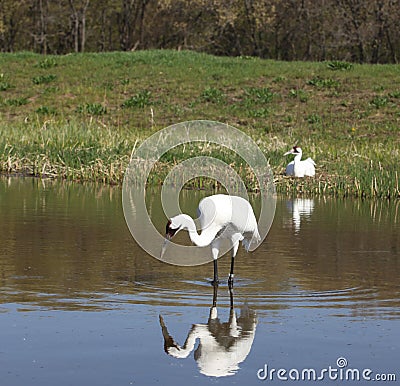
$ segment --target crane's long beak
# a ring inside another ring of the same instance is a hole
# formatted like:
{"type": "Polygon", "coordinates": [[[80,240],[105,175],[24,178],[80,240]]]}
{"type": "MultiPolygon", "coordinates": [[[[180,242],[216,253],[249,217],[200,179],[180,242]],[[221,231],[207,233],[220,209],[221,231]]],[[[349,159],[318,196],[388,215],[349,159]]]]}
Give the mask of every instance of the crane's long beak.
{"type": "Polygon", "coordinates": [[[293,154],[293,151],[291,150],[287,152],[283,155],[285,156],[291,154],[293,154]]]}
{"type": "Polygon", "coordinates": [[[166,237],[163,242],[161,250],[160,259],[163,259],[163,257],[167,248],[167,247],[170,242],[170,238],[166,237]]]}

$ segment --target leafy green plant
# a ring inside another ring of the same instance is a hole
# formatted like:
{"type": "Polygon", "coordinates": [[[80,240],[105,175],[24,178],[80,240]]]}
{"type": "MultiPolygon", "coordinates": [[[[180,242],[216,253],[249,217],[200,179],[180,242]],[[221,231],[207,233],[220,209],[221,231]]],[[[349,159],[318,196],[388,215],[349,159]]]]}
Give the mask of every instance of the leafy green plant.
{"type": "Polygon", "coordinates": [[[47,69],[52,68],[57,66],[57,62],[55,58],[49,57],[46,58],[38,62],[37,66],[43,69],[47,69]]]}
{"type": "Polygon", "coordinates": [[[99,103],[86,103],[86,104],[78,106],[76,111],[80,113],[86,113],[90,115],[97,116],[101,115],[106,114],[107,110],[106,107],[99,103]]]}
{"type": "Polygon", "coordinates": [[[9,89],[10,87],[11,89],[11,87],[10,83],[9,83],[5,81],[1,81],[0,79],[0,91],[5,91],[9,89]]]}
{"type": "Polygon", "coordinates": [[[322,117],[319,115],[314,113],[312,114],[311,114],[306,117],[306,121],[310,124],[318,124],[322,122],[322,117]]]}
{"type": "Polygon", "coordinates": [[[12,87],[11,86],[5,79],[5,77],[4,73],[1,73],[0,76],[0,91],[5,91],[12,87]]]}
{"type": "Polygon", "coordinates": [[[343,61],[331,61],[329,62],[328,62],[327,66],[330,70],[337,71],[347,71],[352,69],[353,67],[354,66],[350,63],[343,61]]]}
{"type": "Polygon", "coordinates": [[[86,112],[91,115],[102,115],[107,113],[106,107],[99,103],[90,103],[86,105],[86,112]]]}
{"type": "Polygon", "coordinates": [[[56,85],[51,85],[47,87],[42,91],[44,95],[50,94],[54,94],[59,92],[60,91],[60,87],[56,85]]]}
{"type": "Polygon", "coordinates": [[[378,92],[383,92],[385,90],[385,86],[380,84],[378,85],[373,86],[373,91],[378,92]]]}
{"type": "Polygon", "coordinates": [[[7,105],[10,106],[21,106],[25,105],[29,103],[29,101],[27,98],[23,97],[19,98],[11,99],[7,99],[3,102],[7,105]]]}
{"type": "Polygon", "coordinates": [[[265,118],[269,116],[270,114],[270,110],[266,108],[262,108],[254,110],[250,109],[248,112],[248,114],[250,117],[257,118],[265,118]]]}
{"type": "Polygon", "coordinates": [[[339,81],[329,78],[325,78],[315,77],[307,81],[307,84],[318,88],[330,88],[339,86],[339,81]]]}
{"type": "Polygon", "coordinates": [[[376,108],[378,109],[384,107],[388,104],[389,100],[388,97],[384,96],[376,96],[371,100],[370,104],[376,108]]]}
{"type": "Polygon", "coordinates": [[[206,87],[208,88],[204,89],[200,96],[200,99],[207,102],[213,103],[217,103],[217,104],[221,103],[225,100],[225,96],[223,92],[220,90],[216,88],[212,87],[206,87]]]}
{"type": "Polygon", "coordinates": [[[253,101],[265,104],[271,102],[275,95],[274,91],[273,93],[269,88],[263,88],[251,87],[246,90],[247,99],[253,101]]]}
{"type": "Polygon", "coordinates": [[[283,82],[287,80],[287,78],[283,76],[278,76],[274,78],[273,81],[275,83],[279,83],[283,82]]]}
{"type": "Polygon", "coordinates": [[[123,102],[122,107],[125,108],[130,108],[134,107],[143,108],[152,104],[151,97],[151,92],[147,90],[142,90],[130,98],[123,102]]]}
{"type": "Polygon", "coordinates": [[[37,76],[32,78],[32,82],[37,85],[50,83],[56,79],[56,75],[50,74],[48,75],[43,75],[37,76]]]}
{"type": "Polygon", "coordinates": [[[397,91],[394,91],[388,94],[389,96],[389,97],[397,99],[400,99],[400,90],[395,90],[397,91]]]}
{"type": "Polygon", "coordinates": [[[36,113],[40,115],[56,115],[57,111],[55,108],[46,106],[41,106],[35,110],[36,113]]]}
{"type": "Polygon", "coordinates": [[[289,92],[289,96],[293,98],[298,98],[300,101],[304,103],[308,101],[308,96],[306,92],[306,91],[299,89],[291,89],[289,92]]]}

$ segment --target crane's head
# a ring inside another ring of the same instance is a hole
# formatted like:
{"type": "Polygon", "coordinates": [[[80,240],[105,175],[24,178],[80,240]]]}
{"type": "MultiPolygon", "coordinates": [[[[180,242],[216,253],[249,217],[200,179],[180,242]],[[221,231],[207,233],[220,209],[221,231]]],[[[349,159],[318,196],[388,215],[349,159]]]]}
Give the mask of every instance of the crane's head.
{"type": "Polygon", "coordinates": [[[181,224],[175,223],[174,218],[170,219],[169,219],[166,225],[166,239],[170,240],[181,228],[181,224]]]}
{"type": "Polygon", "coordinates": [[[296,146],[294,146],[291,150],[285,153],[284,156],[291,154],[297,155],[298,154],[302,154],[302,151],[300,147],[296,146]]]}
{"type": "Polygon", "coordinates": [[[162,246],[160,258],[162,259],[165,253],[168,244],[173,236],[181,229],[182,229],[182,224],[178,223],[176,217],[169,219],[166,225],[166,233],[164,242],[162,246]]]}

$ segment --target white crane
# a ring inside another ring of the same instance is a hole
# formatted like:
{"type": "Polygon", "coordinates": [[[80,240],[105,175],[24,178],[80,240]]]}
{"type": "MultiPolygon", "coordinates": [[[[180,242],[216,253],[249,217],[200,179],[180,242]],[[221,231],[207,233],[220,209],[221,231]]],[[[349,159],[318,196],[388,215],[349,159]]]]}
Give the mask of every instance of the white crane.
{"type": "Polygon", "coordinates": [[[294,154],[295,156],[294,160],[289,163],[286,168],[286,175],[298,177],[311,176],[311,177],[315,176],[315,163],[310,157],[305,160],[301,160],[302,154],[302,150],[300,147],[294,146],[291,150],[285,153],[284,155],[294,154]]]}
{"type": "Polygon", "coordinates": [[[221,239],[229,239],[232,246],[231,265],[228,283],[230,287],[233,285],[234,272],[234,260],[238,250],[240,240],[248,252],[252,242],[257,242],[261,239],[258,230],[256,218],[249,202],[242,197],[220,194],[206,197],[200,201],[197,210],[201,227],[201,234],[197,233],[195,222],[188,214],[181,214],[171,218],[166,225],[166,241],[171,239],[175,234],[181,230],[188,230],[191,241],[196,245],[202,247],[211,245],[211,249],[214,263],[214,276],[213,285],[218,285],[218,271],[217,262],[221,239]]]}

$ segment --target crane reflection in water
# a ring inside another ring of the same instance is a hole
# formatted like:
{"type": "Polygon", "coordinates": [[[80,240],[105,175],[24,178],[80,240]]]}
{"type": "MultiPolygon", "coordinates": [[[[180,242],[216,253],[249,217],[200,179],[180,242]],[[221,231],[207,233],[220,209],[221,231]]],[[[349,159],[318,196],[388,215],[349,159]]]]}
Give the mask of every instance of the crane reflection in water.
{"type": "Polygon", "coordinates": [[[160,324],[164,341],[164,349],[167,354],[173,357],[181,359],[188,357],[194,349],[194,359],[196,360],[200,373],[212,377],[220,377],[234,375],[239,369],[239,364],[243,362],[249,354],[254,340],[257,323],[256,312],[248,307],[246,303],[241,307],[239,318],[237,316],[234,307],[233,296],[233,292],[231,288],[229,289],[230,295],[230,308],[229,319],[226,323],[219,321],[217,309],[217,300],[218,286],[214,286],[213,303],[210,309],[209,317],[206,324],[193,324],[182,347],[175,341],[168,331],[166,324],[162,316],[159,316],[160,324]],[[197,339],[199,342],[198,347],[195,349],[197,339]]]}

